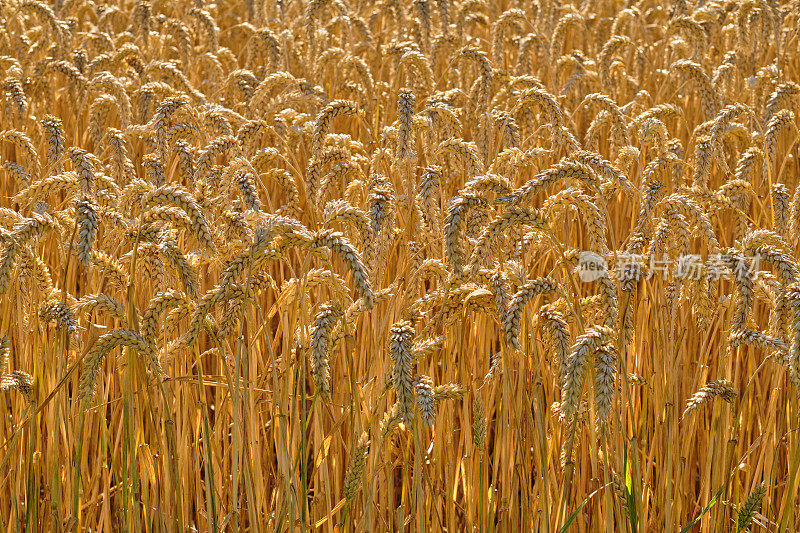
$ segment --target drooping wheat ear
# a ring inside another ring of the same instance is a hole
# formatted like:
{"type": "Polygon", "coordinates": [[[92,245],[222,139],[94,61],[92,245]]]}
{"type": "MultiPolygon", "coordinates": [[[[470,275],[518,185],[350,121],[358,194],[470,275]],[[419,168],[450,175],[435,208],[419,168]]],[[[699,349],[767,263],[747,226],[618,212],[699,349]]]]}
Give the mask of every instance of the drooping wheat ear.
{"type": "Polygon", "coordinates": [[[189,327],[187,331],[179,342],[185,346],[192,345],[197,339],[201,330],[207,325],[206,317],[215,304],[225,301],[238,300],[253,300],[257,292],[266,288],[277,288],[271,276],[264,274],[255,274],[242,284],[230,283],[225,286],[218,286],[210,290],[203,296],[195,307],[191,315],[189,327]]]}
{"type": "Polygon", "coordinates": [[[152,119],[142,128],[131,126],[129,130],[153,133],[155,137],[158,154],[162,161],[165,161],[168,153],[167,138],[169,128],[171,124],[172,115],[182,107],[188,104],[188,99],[184,96],[178,97],[168,97],[160,103],[152,119]]]}
{"type": "Polygon", "coordinates": [[[419,374],[416,378],[413,383],[416,393],[416,402],[423,422],[433,429],[436,415],[436,403],[434,399],[434,388],[432,379],[428,376],[419,374]]]}
{"type": "Polygon", "coordinates": [[[622,170],[630,173],[633,163],[637,161],[641,154],[640,150],[638,148],[631,146],[625,146],[620,149],[614,162],[615,166],[622,169],[622,170]]]}
{"type": "Polygon", "coordinates": [[[556,361],[556,374],[560,382],[565,374],[567,362],[569,358],[570,342],[570,335],[567,323],[563,314],[550,305],[545,305],[540,308],[539,315],[539,325],[547,333],[548,337],[547,342],[555,357],[556,361]]]}
{"type": "Polygon", "coordinates": [[[33,404],[35,400],[34,395],[34,380],[32,376],[26,372],[18,370],[0,374],[0,391],[10,391],[15,390],[22,394],[29,404],[33,404]]]}
{"type": "Polygon", "coordinates": [[[59,221],[54,217],[47,213],[33,213],[31,218],[25,219],[19,222],[13,227],[11,237],[19,243],[24,244],[37,237],[49,231],[59,227],[59,221]]]}
{"type": "Polygon", "coordinates": [[[445,219],[445,225],[444,229],[445,239],[445,251],[447,259],[451,266],[455,275],[460,277],[463,273],[464,259],[464,253],[461,240],[462,241],[465,223],[470,210],[476,208],[484,207],[489,205],[484,197],[469,193],[462,196],[458,196],[450,200],[448,207],[448,213],[445,219]]]}
{"type": "Polygon", "coordinates": [[[606,111],[600,110],[590,124],[586,133],[584,142],[587,147],[596,147],[597,150],[600,150],[600,144],[601,134],[605,126],[611,125],[611,114],[606,111]]]}
{"type": "Polygon", "coordinates": [[[106,133],[106,139],[111,149],[112,154],[111,157],[111,173],[116,182],[121,186],[127,185],[131,180],[135,178],[136,172],[128,156],[127,144],[123,135],[120,131],[114,128],[109,128],[106,133]]]}
{"type": "Polygon", "coordinates": [[[596,417],[600,427],[604,428],[608,417],[615,389],[615,383],[617,356],[616,348],[612,342],[606,342],[599,346],[594,353],[595,369],[594,389],[596,417]]]}
{"type": "Polygon", "coordinates": [[[78,333],[78,324],[70,308],[67,305],[60,303],[46,303],[40,306],[38,313],[40,319],[44,322],[55,322],[57,328],[62,329],[68,332],[71,337],[78,333]]]}
{"type": "Polygon", "coordinates": [[[230,289],[236,284],[232,284],[223,289],[217,287],[206,292],[197,304],[192,312],[189,327],[183,337],[183,343],[188,347],[196,341],[201,331],[206,324],[206,317],[215,304],[223,300],[229,287],[230,289]]]}
{"type": "Polygon", "coordinates": [[[400,89],[398,100],[398,136],[397,141],[396,156],[398,160],[403,161],[409,158],[411,153],[413,140],[413,133],[412,116],[414,112],[415,98],[414,93],[409,89],[400,89]]]}
{"type": "Polygon", "coordinates": [[[479,394],[476,394],[473,403],[473,420],[472,424],[473,438],[473,443],[478,450],[480,454],[482,454],[487,432],[487,421],[483,402],[479,394]]]}
{"type": "Polygon", "coordinates": [[[522,226],[544,232],[548,229],[547,221],[540,211],[511,206],[490,222],[483,230],[478,239],[469,262],[470,267],[482,266],[487,262],[497,240],[509,228],[522,226]]]}
{"type": "Polygon", "coordinates": [[[614,329],[617,325],[618,317],[618,309],[616,285],[611,278],[607,269],[600,269],[597,272],[599,273],[597,280],[600,289],[601,305],[603,321],[603,325],[614,329]]]}
{"type": "Polygon", "coordinates": [[[129,275],[127,269],[119,262],[114,258],[104,252],[97,250],[93,250],[92,255],[92,263],[100,269],[100,275],[105,279],[121,288],[126,288],[129,283],[129,275]]]}
{"type": "Polygon", "coordinates": [[[427,120],[426,136],[428,147],[433,147],[442,141],[451,138],[460,138],[462,135],[462,125],[454,107],[444,102],[429,102],[426,108],[427,120]]]}
{"type": "Polygon", "coordinates": [[[0,339],[0,376],[4,376],[9,373],[9,361],[10,343],[8,339],[7,335],[3,335],[0,339]]]}
{"type": "Polygon", "coordinates": [[[385,412],[379,425],[382,438],[387,437],[403,420],[400,411],[399,403],[396,402],[385,412]]]}
{"type": "Polygon", "coordinates": [[[599,107],[610,115],[611,121],[611,132],[614,143],[619,147],[630,145],[626,122],[624,117],[618,105],[609,96],[599,93],[593,93],[586,96],[580,105],[591,103],[599,107]]]}
{"type": "Polygon", "coordinates": [[[66,196],[72,196],[78,189],[78,180],[75,172],[68,172],[52,176],[48,176],[34,182],[27,187],[16,194],[12,199],[15,203],[27,204],[37,198],[47,198],[51,195],[63,190],[66,196]]]}
{"type": "Polygon", "coordinates": [[[301,239],[306,239],[310,242],[312,235],[300,222],[292,218],[275,215],[268,215],[256,229],[249,247],[229,262],[220,277],[220,287],[223,291],[259,260],[260,257],[268,253],[270,247],[278,236],[286,238],[290,241],[301,239]]]}
{"type": "Polygon", "coordinates": [[[585,26],[585,23],[581,15],[575,12],[567,12],[557,22],[552,34],[550,50],[550,57],[555,58],[561,57],[568,30],[572,27],[577,26],[585,26]]]}
{"type": "Polygon", "coordinates": [[[762,501],[767,492],[767,486],[762,483],[754,488],[745,502],[739,507],[737,514],[737,528],[736,533],[744,532],[745,531],[749,532],[751,523],[756,514],[761,507],[762,501]]]}
{"type": "Polygon", "coordinates": [[[184,229],[190,232],[193,231],[191,220],[184,210],[175,206],[162,205],[150,208],[143,212],[140,220],[143,227],[152,226],[157,226],[161,224],[171,224],[178,229],[184,229]]]}
{"type": "Polygon", "coordinates": [[[585,183],[590,188],[596,189],[599,185],[599,180],[593,170],[588,166],[578,162],[567,161],[569,162],[559,163],[539,174],[514,191],[511,195],[499,198],[498,202],[515,204],[524,202],[529,200],[538,193],[543,191],[548,187],[560,181],[570,179],[585,183]]]}
{"type": "Polygon", "coordinates": [[[800,388],[800,287],[795,284],[786,289],[784,298],[789,312],[791,328],[790,332],[791,340],[787,364],[790,378],[792,382],[796,387],[800,388]]]}
{"type": "Polygon", "coordinates": [[[428,356],[441,349],[445,340],[445,336],[437,336],[437,337],[426,339],[415,343],[412,350],[412,358],[416,361],[428,356]]]}
{"type": "Polygon", "coordinates": [[[702,136],[697,138],[695,149],[695,170],[693,176],[693,181],[696,186],[702,189],[707,188],[711,171],[712,153],[712,148],[710,136],[702,136]]]}
{"type": "Polygon", "coordinates": [[[579,150],[570,154],[570,160],[578,162],[588,166],[598,174],[604,174],[613,182],[624,190],[628,194],[633,196],[635,187],[632,183],[619,168],[615,167],[611,162],[605,159],[599,154],[585,150],[579,150]]]}
{"type": "Polygon", "coordinates": [[[172,151],[177,155],[178,161],[178,169],[181,175],[186,178],[186,179],[189,184],[193,184],[195,179],[194,158],[194,153],[189,144],[180,140],[175,142],[172,151]]]}
{"type": "Polygon", "coordinates": [[[6,161],[2,163],[2,168],[6,169],[10,173],[15,176],[15,179],[21,182],[25,185],[30,185],[31,181],[31,175],[26,168],[21,165],[11,161],[6,161]]]}
{"type": "Polygon", "coordinates": [[[609,250],[606,241],[606,231],[605,217],[592,199],[579,188],[570,187],[562,190],[546,199],[542,207],[546,219],[550,221],[560,220],[557,216],[562,212],[571,207],[575,209],[582,215],[588,234],[588,249],[603,253],[609,250]]]}
{"type": "Polygon", "coordinates": [[[559,457],[561,467],[564,468],[569,464],[573,464],[573,458],[579,445],[581,430],[581,425],[578,421],[583,418],[587,408],[586,402],[582,402],[576,415],[567,417],[563,412],[564,402],[551,404],[554,413],[564,425],[561,449],[559,457]]]}
{"type": "Polygon", "coordinates": [[[60,161],[65,149],[65,141],[63,125],[60,119],[52,115],[47,115],[40,121],[44,129],[48,147],[48,165],[50,169],[50,175],[60,174],[63,169],[60,161]]]}
{"type": "Polygon", "coordinates": [[[613,61],[614,55],[625,47],[630,47],[636,50],[636,46],[630,38],[622,35],[612,35],[604,45],[600,53],[598,61],[598,72],[601,85],[605,90],[610,91],[614,88],[611,81],[611,66],[613,61]]]}
{"type": "Polygon", "coordinates": [[[390,357],[393,363],[393,386],[396,392],[402,420],[407,424],[411,424],[414,419],[414,412],[416,400],[413,372],[413,358],[412,345],[415,332],[409,321],[402,321],[394,324],[390,329],[389,344],[390,357]]]}
{"type": "Polygon", "coordinates": [[[359,116],[359,111],[356,102],[341,100],[335,100],[326,105],[317,116],[314,126],[312,141],[312,148],[313,154],[317,154],[321,151],[327,134],[333,119],[339,116],[359,116]]]}
{"type": "MultiPolygon", "coordinates": [[[[11,73],[13,69],[8,69],[9,74],[3,82],[2,86],[2,90],[8,94],[10,99],[15,105],[16,117],[20,119],[26,115],[28,108],[28,103],[23,86],[22,82],[17,76],[13,76],[11,73]]],[[[17,71],[21,76],[21,71],[17,70],[17,71]]]]}
{"type": "Polygon", "coordinates": [[[186,257],[180,250],[175,242],[168,238],[162,238],[157,244],[157,249],[159,253],[167,259],[177,274],[185,290],[192,298],[196,298],[199,288],[199,281],[197,273],[186,257]]]}
{"type": "Polygon", "coordinates": [[[732,274],[736,290],[735,309],[731,321],[731,327],[734,329],[741,329],[745,328],[750,310],[752,306],[753,294],[753,277],[751,271],[751,262],[743,256],[739,255],[725,255],[723,258],[732,274]]]}
{"type": "Polygon", "coordinates": [[[295,217],[299,216],[300,210],[300,205],[298,187],[293,175],[284,169],[270,169],[266,174],[266,178],[273,179],[280,183],[284,193],[285,200],[283,205],[278,209],[277,214],[284,215],[291,217],[295,217]]]}
{"type": "Polygon", "coordinates": [[[254,211],[261,211],[261,203],[256,186],[256,178],[248,163],[243,158],[239,158],[230,165],[239,168],[233,174],[233,180],[236,184],[247,208],[254,211]]]}
{"type": "Polygon", "coordinates": [[[365,250],[366,265],[376,285],[382,282],[388,252],[393,244],[395,216],[395,196],[390,184],[383,181],[376,181],[370,188],[368,217],[370,225],[371,241],[365,250]]]}
{"type": "Polygon", "coordinates": [[[474,133],[475,143],[479,151],[479,154],[483,163],[487,162],[489,159],[489,155],[491,139],[493,136],[493,125],[488,114],[482,113],[477,119],[477,123],[475,126],[474,133]]]}
{"type": "Polygon", "coordinates": [[[737,330],[733,330],[729,337],[729,344],[731,348],[735,348],[739,346],[746,345],[766,348],[772,350],[777,350],[785,353],[788,349],[786,343],[782,340],[778,338],[772,337],[763,332],[748,328],[744,328],[737,330]]]}
{"type": "Polygon", "coordinates": [[[498,268],[492,275],[490,285],[494,298],[498,320],[500,324],[504,324],[507,311],[510,300],[510,296],[507,282],[501,271],[498,268]]]}
{"type": "Polygon", "coordinates": [[[466,183],[460,192],[462,194],[467,192],[478,193],[493,192],[499,195],[504,195],[511,192],[511,183],[506,177],[496,174],[488,173],[483,175],[474,177],[466,183]]]}
{"type": "Polygon", "coordinates": [[[436,154],[442,154],[447,153],[456,155],[460,160],[463,167],[468,177],[476,176],[483,173],[484,167],[479,155],[477,147],[474,142],[468,142],[459,138],[451,138],[440,143],[436,150],[436,154]]]}
{"type": "Polygon", "coordinates": [[[79,262],[86,268],[91,261],[93,244],[96,236],[99,219],[97,212],[97,206],[87,199],[83,198],[76,203],[76,221],[78,225],[78,234],[77,253],[79,262]]]}
{"type": "Polygon", "coordinates": [[[241,315],[241,311],[246,301],[241,298],[234,298],[224,302],[223,310],[215,332],[216,337],[222,339],[227,337],[238,330],[239,320],[241,315]]]}
{"type": "Polygon", "coordinates": [[[366,269],[356,249],[351,246],[349,242],[341,233],[329,230],[324,230],[314,235],[311,245],[311,249],[317,249],[321,247],[325,247],[331,250],[331,252],[338,256],[352,273],[357,292],[359,296],[363,301],[366,308],[371,310],[374,297],[366,269]]]}
{"type": "Polygon", "coordinates": [[[700,93],[702,109],[706,119],[709,120],[715,116],[719,107],[718,100],[718,96],[714,88],[710,78],[699,64],[689,60],[679,60],[670,67],[670,71],[674,71],[683,73],[687,75],[697,83],[700,93]]]}
{"type": "Polygon", "coordinates": [[[499,16],[492,27],[492,33],[493,37],[491,50],[492,54],[492,60],[499,65],[504,65],[505,33],[506,29],[516,29],[519,23],[525,23],[527,20],[524,12],[520,9],[508,9],[499,16]]]}
{"type": "Polygon", "coordinates": [[[345,200],[334,200],[326,203],[323,214],[326,224],[339,220],[351,223],[356,228],[361,244],[361,249],[364,250],[372,234],[370,226],[371,222],[366,213],[351,204],[345,200]]]}
{"type": "MultiPolygon", "coordinates": [[[[312,288],[320,286],[328,287],[338,300],[345,300],[347,293],[346,284],[343,278],[326,269],[317,268],[308,271],[305,277],[305,290],[310,291],[312,288]]],[[[292,278],[282,285],[281,293],[278,299],[288,298],[296,295],[301,280],[296,278],[292,278]]]]}
{"type": "Polygon", "coordinates": [[[440,215],[439,206],[439,199],[440,181],[442,177],[441,168],[436,166],[426,167],[420,178],[419,191],[419,198],[423,224],[427,231],[432,235],[438,235],[441,225],[439,219],[440,215]]]}
{"type": "Polygon", "coordinates": [[[201,242],[206,249],[213,253],[216,249],[212,237],[212,233],[198,202],[184,189],[178,186],[166,185],[156,189],[150,190],[143,196],[142,203],[144,207],[148,207],[158,204],[173,204],[183,209],[189,217],[195,237],[201,242]]]}
{"type": "MultiPolygon", "coordinates": [[[[471,210],[468,216],[465,230],[465,234],[467,237],[467,241],[471,243],[471,239],[477,237],[487,225],[489,221],[489,213],[487,208],[478,208],[471,210]]],[[[513,233],[515,233],[519,230],[515,227],[513,233]]]]}
{"type": "Polygon", "coordinates": [[[143,157],[142,164],[144,168],[149,182],[157,187],[165,185],[166,180],[166,173],[164,165],[156,154],[147,154],[143,157]]]}
{"type": "Polygon", "coordinates": [[[788,222],[789,218],[790,198],[785,185],[777,183],[772,186],[771,191],[773,210],[773,229],[784,237],[788,237],[789,227],[788,222]]]}
{"type": "Polygon", "coordinates": [[[100,369],[104,359],[109,351],[118,346],[124,346],[138,351],[144,356],[152,374],[159,379],[163,374],[160,363],[151,345],[144,337],[133,331],[125,329],[117,329],[100,337],[86,356],[83,372],[80,379],[79,394],[82,400],[88,402],[95,392],[100,369]]]}
{"type": "Polygon", "coordinates": [[[567,420],[573,419],[578,412],[582,392],[585,370],[588,358],[613,339],[613,330],[603,326],[594,326],[578,337],[572,348],[566,367],[566,371],[562,381],[562,395],[561,412],[567,420]]]}
{"type": "Polygon", "coordinates": [[[712,126],[708,132],[710,139],[713,156],[718,165],[728,174],[729,170],[723,149],[723,138],[726,133],[732,121],[737,115],[744,114],[752,114],[750,108],[743,104],[737,103],[724,107],[713,120],[712,126]]]}
{"type": "Polygon", "coordinates": [[[208,46],[211,52],[215,54],[217,53],[219,46],[218,40],[219,30],[218,26],[209,12],[201,8],[195,7],[188,11],[188,15],[197,19],[200,25],[207,34],[208,46]]]}
{"type": "Polygon", "coordinates": [[[656,155],[659,156],[665,153],[667,149],[668,133],[666,126],[663,122],[655,118],[649,118],[641,123],[639,134],[640,140],[643,145],[654,147],[656,155]]]}
{"type": "Polygon", "coordinates": [[[459,58],[465,58],[474,62],[478,70],[479,79],[477,89],[476,100],[477,98],[476,113],[480,114],[488,107],[493,74],[491,63],[486,53],[472,47],[466,47],[459,53],[459,58]]]}
{"type": "Polygon", "coordinates": [[[581,149],[580,144],[574,135],[564,123],[563,113],[555,97],[543,89],[536,88],[523,91],[520,96],[518,106],[520,111],[527,113],[530,106],[535,105],[539,106],[544,112],[551,126],[552,136],[555,145],[552,150],[556,154],[563,148],[568,152],[577,151],[581,149]]]}
{"type": "Polygon", "coordinates": [[[263,103],[269,100],[273,90],[289,86],[297,86],[298,82],[296,78],[291,73],[282,71],[273,72],[264,78],[255,89],[249,103],[253,107],[257,108],[263,103]]]}
{"type": "Polygon", "coordinates": [[[337,165],[351,161],[351,152],[347,147],[335,146],[323,148],[321,152],[316,153],[310,158],[306,173],[306,197],[315,205],[324,195],[324,190],[322,186],[322,180],[326,177],[323,176],[325,167],[333,168],[337,165]]]}
{"type": "Polygon", "coordinates": [[[717,396],[724,401],[732,404],[735,400],[738,393],[733,387],[732,383],[727,380],[721,380],[710,382],[706,384],[687,401],[687,406],[681,418],[685,419],[701,407],[717,396]]]}
{"type": "Polygon", "coordinates": [[[742,237],[748,232],[749,222],[747,215],[751,203],[755,196],[755,192],[750,182],[741,180],[734,179],[729,181],[719,188],[719,192],[726,198],[730,200],[730,205],[735,209],[734,213],[735,217],[734,234],[734,238],[738,239],[742,237]]]}
{"type": "Polygon", "coordinates": [[[778,170],[775,166],[775,162],[778,139],[782,130],[786,128],[794,128],[794,114],[790,111],[784,109],[779,111],[769,120],[764,137],[764,150],[765,158],[763,168],[764,179],[767,180],[772,176],[772,181],[778,181],[779,176],[775,176],[775,171],[778,170]]]}
{"type": "Polygon", "coordinates": [[[505,317],[503,325],[507,344],[514,349],[520,349],[520,344],[518,339],[521,320],[525,305],[537,295],[554,292],[558,290],[558,284],[552,280],[545,278],[538,278],[520,287],[511,299],[505,317]]]}
{"type": "Polygon", "coordinates": [[[37,236],[56,227],[56,221],[50,215],[44,214],[35,214],[29,219],[25,219],[15,225],[7,240],[7,244],[0,258],[0,294],[5,294],[8,290],[14,266],[23,246],[28,242],[37,236]]]}
{"type": "Polygon", "coordinates": [[[38,162],[38,154],[30,138],[25,133],[15,130],[7,130],[5,131],[0,131],[0,140],[4,140],[13,144],[24,155],[27,165],[37,169],[38,162]]]}
{"type": "Polygon", "coordinates": [[[238,157],[240,150],[239,143],[237,139],[231,135],[221,135],[213,140],[201,151],[197,161],[195,172],[196,179],[206,179],[210,173],[216,159],[220,155],[230,150],[238,157]]]}
{"type": "Polygon", "coordinates": [[[770,242],[765,239],[764,244],[751,243],[743,242],[744,248],[753,255],[754,261],[753,269],[759,267],[761,261],[765,261],[773,267],[779,276],[781,285],[785,287],[796,282],[800,276],[797,263],[786,246],[781,246],[782,240],[778,243],[770,242]]]}
{"type": "Polygon", "coordinates": [[[96,311],[101,311],[110,315],[120,321],[125,321],[126,311],[123,305],[116,299],[104,294],[100,293],[85,296],[81,298],[70,307],[70,311],[76,316],[85,313],[92,313],[96,311]]]}
{"type": "Polygon", "coordinates": [[[344,482],[344,495],[346,503],[348,506],[357,493],[361,485],[362,477],[366,464],[369,451],[370,441],[368,433],[363,432],[360,436],[352,451],[344,482]]]}
{"type": "Polygon", "coordinates": [[[670,119],[681,117],[683,113],[681,109],[675,105],[671,104],[658,104],[646,110],[640,114],[634,119],[634,123],[640,124],[649,119],[654,118],[666,123],[670,119]]]}
{"type": "MultiPolygon", "coordinates": [[[[447,295],[447,299],[436,298],[436,303],[441,303],[440,314],[444,321],[444,325],[448,325],[463,318],[463,313],[467,311],[481,312],[493,317],[495,313],[493,302],[493,294],[488,290],[478,286],[473,283],[465,283],[451,290],[447,295]]],[[[431,322],[426,330],[432,328],[434,322],[431,322]]],[[[439,295],[444,297],[444,291],[439,295]]]]}
{"type": "Polygon", "coordinates": [[[677,193],[669,196],[660,201],[656,206],[657,209],[660,205],[668,206],[673,209],[682,211],[693,219],[697,229],[704,239],[705,239],[709,254],[717,254],[719,250],[719,243],[715,233],[708,214],[699,205],[695,200],[686,195],[677,193]]]}
{"type": "MultiPolygon", "coordinates": [[[[53,283],[50,271],[46,263],[39,255],[35,253],[32,246],[26,244],[19,249],[21,259],[19,269],[19,276],[23,279],[27,279],[40,294],[44,296],[50,295],[53,291],[53,283]]],[[[23,294],[27,297],[27,286],[21,284],[20,288],[23,294]]]]}
{"type": "MultiPolygon", "coordinates": [[[[142,237],[140,238],[139,253],[142,260],[143,278],[149,280],[153,291],[159,292],[167,289],[167,272],[163,261],[158,252],[156,243],[161,239],[160,235],[156,233],[152,240],[142,237]]],[[[130,240],[135,241],[136,237],[134,237],[130,240]]]]}
{"type": "Polygon", "coordinates": [[[493,112],[492,117],[495,129],[499,131],[500,135],[500,140],[497,149],[502,150],[508,147],[519,147],[520,143],[520,129],[515,119],[507,113],[503,112],[493,112]]]}
{"type": "Polygon", "coordinates": [[[461,399],[467,390],[456,384],[445,384],[436,386],[433,389],[433,395],[434,405],[438,405],[442,401],[448,399],[461,399]]]}
{"type": "MultiPolygon", "coordinates": [[[[120,119],[120,125],[123,130],[128,129],[131,118],[131,105],[129,97],[124,84],[109,72],[102,72],[90,80],[88,87],[110,95],[117,105],[117,108],[120,119]]],[[[138,53],[138,49],[132,48],[127,48],[125,45],[119,49],[117,57],[120,59],[128,52],[138,53]]]]}
{"type": "Polygon", "coordinates": [[[516,75],[531,75],[533,68],[531,58],[532,53],[535,53],[541,64],[549,64],[549,50],[543,37],[537,33],[528,33],[526,36],[519,39],[519,48],[516,69],[516,75]]]}
{"type": "Polygon", "coordinates": [[[649,255],[652,259],[665,251],[669,242],[675,243],[676,253],[686,255],[689,251],[691,233],[685,216],[681,213],[671,204],[666,205],[659,219],[657,219],[658,225],[655,231],[652,244],[649,255]]]}
{"type": "Polygon", "coordinates": [[[766,118],[768,119],[774,116],[778,111],[780,107],[789,104],[792,98],[800,94],[800,85],[792,81],[786,81],[776,86],[775,90],[770,94],[765,106],[766,118]]]}
{"type": "Polygon", "coordinates": [[[99,144],[103,134],[103,130],[105,129],[109,113],[117,103],[110,95],[102,95],[94,99],[89,110],[89,125],[88,132],[92,141],[95,145],[99,144]]]}
{"type": "Polygon", "coordinates": [[[322,306],[320,311],[316,316],[310,335],[311,361],[311,372],[315,380],[316,390],[323,398],[327,398],[330,392],[330,355],[329,351],[330,335],[335,324],[344,314],[341,305],[337,302],[328,302],[322,306]]]}

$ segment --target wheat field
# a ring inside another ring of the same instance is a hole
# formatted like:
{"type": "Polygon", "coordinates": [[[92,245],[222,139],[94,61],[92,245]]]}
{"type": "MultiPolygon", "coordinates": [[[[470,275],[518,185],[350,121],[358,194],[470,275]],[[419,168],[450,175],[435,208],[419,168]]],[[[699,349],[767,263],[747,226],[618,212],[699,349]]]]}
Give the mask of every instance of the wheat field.
{"type": "Polygon", "coordinates": [[[0,531],[174,531],[723,532],[800,530],[800,158],[797,115],[800,96],[800,3],[775,0],[639,1],[345,0],[140,0],[4,0],[0,2],[0,446],[0,531]]]}

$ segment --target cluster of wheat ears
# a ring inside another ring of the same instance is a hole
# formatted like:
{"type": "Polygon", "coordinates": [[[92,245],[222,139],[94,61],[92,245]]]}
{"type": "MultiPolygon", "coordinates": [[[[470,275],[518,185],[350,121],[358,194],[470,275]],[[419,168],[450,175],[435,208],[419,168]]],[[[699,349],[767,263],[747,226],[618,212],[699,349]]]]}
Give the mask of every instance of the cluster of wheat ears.
{"type": "Polygon", "coordinates": [[[800,3],[774,0],[640,1],[342,0],[141,0],[0,0],[0,375],[0,531],[154,531],[793,531],[800,526],[800,273],[800,159],[797,128],[800,3]]]}

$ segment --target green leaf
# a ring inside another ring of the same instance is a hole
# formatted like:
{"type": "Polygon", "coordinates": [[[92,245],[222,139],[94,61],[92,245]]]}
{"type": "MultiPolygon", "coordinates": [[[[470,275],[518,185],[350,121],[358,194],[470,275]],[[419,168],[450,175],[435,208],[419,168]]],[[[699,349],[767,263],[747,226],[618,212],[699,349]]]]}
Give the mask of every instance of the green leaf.
{"type": "Polygon", "coordinates": [[[558,533],[565,533],[572,524],[579,514],[583,508],[593,496],[597,494],[606,487],[612,483],[610,482],[597,489],[587,496],[574,512],[571,514],[564,524],[558,531],[558,533]]]}

